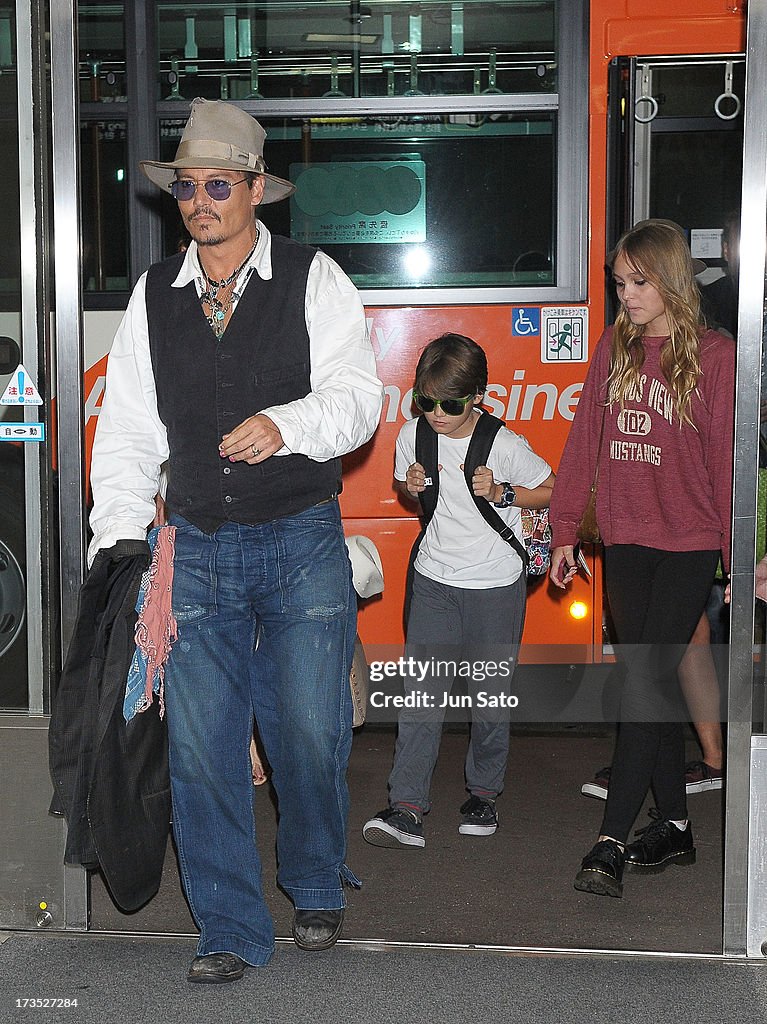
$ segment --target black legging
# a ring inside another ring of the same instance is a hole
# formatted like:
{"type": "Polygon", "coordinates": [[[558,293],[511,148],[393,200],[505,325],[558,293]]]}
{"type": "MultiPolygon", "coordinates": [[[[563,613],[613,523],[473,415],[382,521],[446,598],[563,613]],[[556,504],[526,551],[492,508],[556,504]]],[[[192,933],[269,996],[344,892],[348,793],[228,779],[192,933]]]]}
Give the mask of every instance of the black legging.
{"type": "Polygon", "coordinates": [[[681,820],[687,818],[683,719],[676,707],[679,693],[676,669],[704,609],[717,566],[719,551],[670,552],[636,545],[611,545],[605,549],[606,583],[610,609],[626,671],[620,708],[620,719],[604,818],[601,833],[624,843],[651,784],[659,811],[666,819],[681,820]]]}

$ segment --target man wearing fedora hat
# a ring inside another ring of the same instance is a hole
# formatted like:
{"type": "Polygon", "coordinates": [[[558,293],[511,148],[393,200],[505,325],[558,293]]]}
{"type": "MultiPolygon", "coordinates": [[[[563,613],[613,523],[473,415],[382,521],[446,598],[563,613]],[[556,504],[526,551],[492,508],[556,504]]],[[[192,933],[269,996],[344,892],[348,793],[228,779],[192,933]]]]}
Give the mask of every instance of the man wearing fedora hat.
{"type": "Polygon", "coordinates": [[[146,177],[173,195],[192,240],[186,252],[152,266],[136,285],[110,354],[106,390],[93,450],[92,558],[121,539],[141,539],[154,518],[162,466],[166,466],[168,524],[176,530],[172,605],[179,632],[167,665],[165,693],[168,720],[174,833],[185,891],[201,934],[189,981],[214,983],[238,980],[247,965],[266,965],[274,948],[274,927],[263,895],[254,821],[248,748],[255,712],[278,799],[278,883],[294,904],[293,936],[303,950],[331,947],[340,933],[345,903],[342,884],[360,885],[344,863],[348,798],[345,776],[351,742],[352,709],[348,683],[356,628],[356,605],[337,501],[341,456],[366,442],[376,427],[383,397],[358,292],[340,268],[321,252],[271,234],[258,218],[258,206],[289,197],[294,186],[266,172],[263,127],[235,104],[196,99],[173,162],[143,161],[146,177]]]}

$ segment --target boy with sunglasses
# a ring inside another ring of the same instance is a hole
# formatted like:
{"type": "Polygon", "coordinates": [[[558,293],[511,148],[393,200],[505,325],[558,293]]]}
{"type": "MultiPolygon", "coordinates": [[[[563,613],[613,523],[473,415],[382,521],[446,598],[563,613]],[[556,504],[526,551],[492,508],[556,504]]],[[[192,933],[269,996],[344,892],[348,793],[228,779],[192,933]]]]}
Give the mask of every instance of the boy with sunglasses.
{"type": "MultiPolygon", "coordinates": [[[[430,784],[439,749],[443,720],[455,677],[466,677],[473,726],[464,768],[469,798],[460,806],[460,834],[487,837],[497,830],[496,798],[503,788],[509,741],[508,700],[513,669],[524,622],[527,583],[520,555],[482,518],[468,489],[463,470],[471,438],[479,418],[488,374],[483,348],[469,338],[450,333],[433,340],[422,352],[416,371],[413,400],[437,437],[439,481],[432,481],[416,458],[417,417],[403,425],[396,443],[395,476],[411,500],[438,483],[437,506],[417,549],[407,630],[407,657],[404,664],[417,666],[413,677],[405,679],[405,689],[419,696],[415,706],[401,711],[393,766],[389,779],[389,806],[365,823],[363,837],[373,845],[394,848],[424,848],[423,817],[430,809],[430,784]]],[[[525,439],[502,427],[496,435],[485,466],[478,466],[471,479],[474,494],[492,503],[521,541],[521,507],[547,507],[555,478],[549,465],[531,450],[525,439]]]]}

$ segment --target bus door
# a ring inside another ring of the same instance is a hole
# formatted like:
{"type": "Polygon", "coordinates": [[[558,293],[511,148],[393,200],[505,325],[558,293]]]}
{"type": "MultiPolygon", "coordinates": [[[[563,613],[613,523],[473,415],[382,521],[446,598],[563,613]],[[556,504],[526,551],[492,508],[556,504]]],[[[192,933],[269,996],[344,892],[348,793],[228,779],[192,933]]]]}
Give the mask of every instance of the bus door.
{"type": "MultiPolygon", "coordinates": [[[[725,825],[723,887],[723,953],[761,957],[767,954],[767,905],[765,879],[766,826],[764,793],[767,776],[767,713],[764,697],[764,604],[755,599],[754,564],[764,557],[764,446],[763,442],[765,249],[767,188],[763,107],[753,99],[746,110],[745,98],[764,96],[767,79],[761,55],[767,33],[767,13],[754,5],[748,11],[747,53],[698,56],[616,58],[610,72],[607,242],[609,247],[628,226],[650,216],[675,220],[686,231],[693,257],[705,264],[697,278],[705,296],[705,288],[729,273],[739,275],[739,302],[732,330],[737,348],[733,517],[732,598],[724,637],[730,641],[717,661],[722,689],[722,719],[726,726],[725,825]],[[739,267],[728,266],[723,229],[732,218],[739,248],[739,267]]],[[[614,301],[607,290],[607,320],[614,317],[614,301]]]]}
{"type": "MultiPolygon", "coordinates": [[[[644,56],[615,58],[609,69],[607,201],[606,220],[607,249],[632,225],[646,218],[664,218],[676,222],[686,234],[698,270],[697,281],[702,290],[705,315],[710,319],[720,315],[705,290],[738,270],[727,265],[724,233],[730,219],[739,220],[743,150],[743,121],[745,82],[745,57],[744,53],[700,56],[644,56]]],[[[713,590],[709,613],[718,670],[723,684],[726,677],[728,614],[721,601],[722,587],[713,590]]],[[[618,310],[613,287],[606,287],[605,322],[612,322],[618,310]]],[[[711,324],[734,336],[734,322],[716,322],[711,324]]]]}
{"type": "Polygon", "coordinates": [[[59,376],[59,429],[75,466],[83,460],[76,425],[81,416],[80,366],[62,357],[63,346],[78,334],[66,316],[79,305],[76,215],[74,231],[67,230],[64,203],[72,204],[72,188],[55,187],[59,176],[73,181],[74,107],[60,96],[73,76],[57,56],[74,52],[71,3],[62,0],[51,14],[51,35],[58,42],[49,65],[46,50],[45,2],[21,0],[0,13],[0,133],[5,158],[5,185],[14,200],[2,204],[4,259],[0,271],[0,772],[4,781],[0,813],[0,833],[3,839],[0,861],[0,928],[85,927],[85,872],[63,866],[64,820],[48,814],[52,791],[48,768],[47,740],[52,680],[60,674],[63,621],[61,592],[67,593],[69,610],[82,576],[82,491],[65,458],[54,458],[54,328],[59,349],[58,368],[72,370],[59,376]],[[48,271],[54,253],[48,224],[63,224],[59,237],[65,258],[56,279],[55,303],[48,271]],[[47,98],[49,87],[58,106],[52,145],[47,98]],[[49,209],[48,170],[54,165],[54,200],[49,209]]]}

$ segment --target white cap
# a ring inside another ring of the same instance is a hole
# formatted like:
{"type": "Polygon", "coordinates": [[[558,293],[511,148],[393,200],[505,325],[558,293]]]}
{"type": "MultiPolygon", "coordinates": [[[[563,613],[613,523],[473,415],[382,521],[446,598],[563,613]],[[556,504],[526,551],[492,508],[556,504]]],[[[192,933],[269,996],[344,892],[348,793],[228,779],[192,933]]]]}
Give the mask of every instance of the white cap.
{"type": "Polygon", "coordinates": [[[347,548],[352,567],[353,583],[355,590],[360,597],[367,598],[374,596],[382,592],[384,588],[383,572],[381,559],[376,546],[369,538],[363,535],[354,535],[346,538],[347,548]]]}

